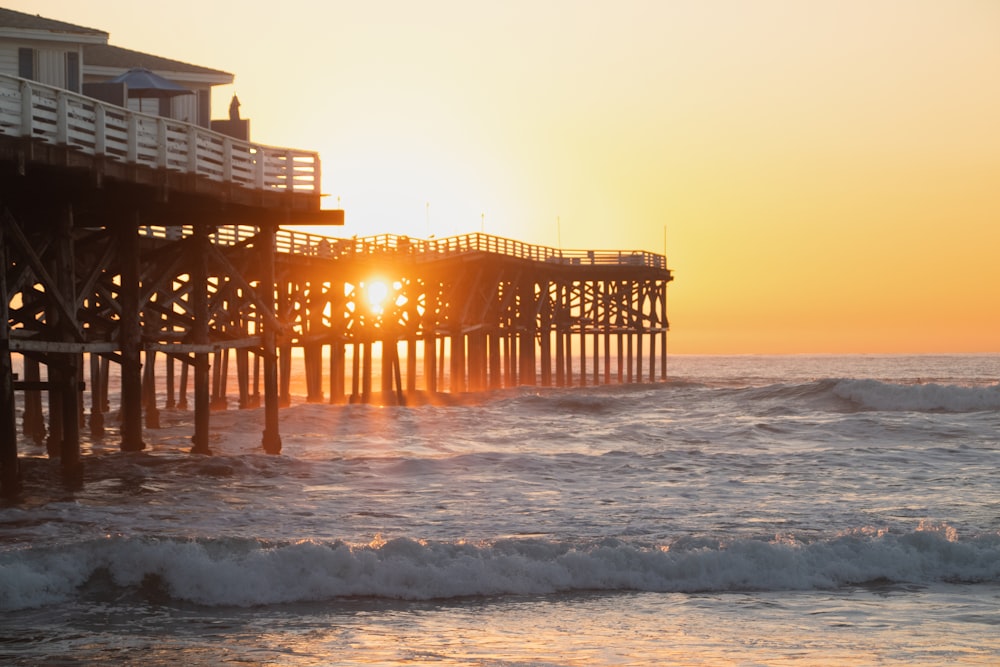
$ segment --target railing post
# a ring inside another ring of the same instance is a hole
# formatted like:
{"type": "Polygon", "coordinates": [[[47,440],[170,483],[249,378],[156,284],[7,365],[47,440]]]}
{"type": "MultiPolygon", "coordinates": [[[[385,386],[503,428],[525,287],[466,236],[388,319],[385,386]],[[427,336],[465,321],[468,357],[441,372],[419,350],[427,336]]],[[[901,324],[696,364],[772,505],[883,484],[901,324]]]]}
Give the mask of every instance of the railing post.
{"type": "Polygon", "coordinates": [[[66,93],[60,90],[56,96],[57,105],[56,118],[56,142],[59,146],[68,144],[68,102],[66,93]]]}
{"type": "Polygon", "coordinates": [[[167,121],[163,118],[157,119],[157,165],[161,168],[167,168],[168,151],[167,150],[167,121]]]}
{"type": "Polygon", "coordinates": [[[255,152],[255,161],[254,165],[255,169],[255,182],[257,189],[262,190],[264,189],[265,179],[265,154],[263,149],[258,146],[253,149],[255,152]]]}
{"type": "Polygon", "coordinates": [[[295,186],[295,160],[293,152],[288,149],[285,153],[285,175],[286,181],[285,185],[288,192],[294,192],[295,186]]]}
{"type": "Polygon", "coordinates": [[[228,183],[232,182],[233,168],[233,142],[231,138],[227,137],[223,139],[223,182],[228,183]]]}
{"type": "Polygon", "coordinates": [[[22,81],[21,86],[21,135],[27,137],[31,137],[34,131],[33,114],[33,91],[27,81],[22,81]]]}
{"type": "Polygon", "coordinates": [[[135,115],[130,113],[128,116],[127,143],[127,155],[126,162],[134,164],[138,162],[138,119],[135,115]]]}
{"type": "Polygon", "coordinates": [[[105,106],[98,102],[95,106],[95,155],[102,155],[106,154],[107,128],[107,116],[105,106]]]}
{"type": "Polygon", "coordinates": [[[198,172],[198,128],[194,124],[188,127],[187,138],[187,172],[193,174],[198,172]]]}

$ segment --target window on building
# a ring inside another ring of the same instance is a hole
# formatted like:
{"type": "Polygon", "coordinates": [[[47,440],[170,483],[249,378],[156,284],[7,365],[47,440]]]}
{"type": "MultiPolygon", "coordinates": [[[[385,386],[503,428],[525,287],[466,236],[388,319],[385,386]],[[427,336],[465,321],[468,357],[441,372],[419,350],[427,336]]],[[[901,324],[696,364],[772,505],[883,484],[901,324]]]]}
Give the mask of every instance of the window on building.
{"type": "Polygon", "coordinates": [[[27,47],[21,47],[18,51],[18,76],[22,78],[31,79],[35,79],[35,50],[27,47]]]}
{"type": "Polygon", "coordinates": [[[79,53],[75,51],[70,51],[66,53],[66,88],[71,91],[76,92],[80,92],[80,76],[79,53]]]}
{"type": "Polygon", "coordinates": [[[211,107],[211,90],[197,90],[197,99],[198,113],[197,124],[206,128],[210,127],[211,107]]]}

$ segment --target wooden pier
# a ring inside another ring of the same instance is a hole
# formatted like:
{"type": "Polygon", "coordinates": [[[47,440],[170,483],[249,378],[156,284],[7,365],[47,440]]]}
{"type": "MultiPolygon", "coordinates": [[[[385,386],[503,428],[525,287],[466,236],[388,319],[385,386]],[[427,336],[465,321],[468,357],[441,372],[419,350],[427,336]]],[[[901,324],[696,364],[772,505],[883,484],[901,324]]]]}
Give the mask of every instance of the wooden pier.
{"type": "Polygon", "coordinates": [[[210,410],[228,407],[228,365],[235,362],[239,408],[264,408],[263,450],[279,453],[278,409],[289,401],[292,376],[304,376],[308,401],[406,403],[518,385],[567,386],[664,380],[667,348],[666,288],[672,277],[663,256],[639,251],[564,251],[480,233],[429,241],[390,235],[345,240],[282,229],[282,225],[342,225],[344,212],[320,209],[320,159],[316,153],[253,144],[170,119],[130,111],[71,92],[0,73],[0,306],[5,324],[0,333],[0,491],[14,496],[20,487],[18,439],[45,440],[49,457],[58,457],[68,482],[77,483],[81,475],[80,429],[89,428],[91,438],[118,437],[123,451],[143,450],[143,427],[156,428],[159,406],[194,409],[193,452],[208,453],[210,410]],[[108,435],[108,377],[120,377],[120,426],[108,435]]]}

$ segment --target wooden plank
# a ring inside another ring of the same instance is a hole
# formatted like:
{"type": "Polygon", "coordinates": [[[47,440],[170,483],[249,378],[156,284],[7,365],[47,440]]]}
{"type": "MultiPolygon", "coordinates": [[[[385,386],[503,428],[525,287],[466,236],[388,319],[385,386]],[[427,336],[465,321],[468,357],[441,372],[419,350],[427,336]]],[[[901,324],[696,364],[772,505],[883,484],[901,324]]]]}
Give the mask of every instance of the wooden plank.
{"type": "Polygon", "coordinates": [[[10,350],[18,352],[34,352],[64,354],[80,354],[84,353],[103,354],[114,352],[118,350],[118,344],[114,342],[68,342],[31,339],[11,338],[10,343],[10,350]]]}
{"type": "MultiPolygon", "coordinates": [[[[66,383],[46,381],[26,381],[13,381],[13,387],[16,390],[29,391],[66,391],[66,383]]],[[[78,381],[80,382],[70,382],[70,389],[77,391],[86,391],[86,382],[78,381]]]]}
{"type": "Polygon", "coordinates": [[[206,344],[172,343],[150,343],[143,346],[145,350],[157,351],[175,355],[188,354],[208,354],[227,349],[261,348],[263,343],[260,336],[253,336],[244,338],[218,341],[206,344]]]}

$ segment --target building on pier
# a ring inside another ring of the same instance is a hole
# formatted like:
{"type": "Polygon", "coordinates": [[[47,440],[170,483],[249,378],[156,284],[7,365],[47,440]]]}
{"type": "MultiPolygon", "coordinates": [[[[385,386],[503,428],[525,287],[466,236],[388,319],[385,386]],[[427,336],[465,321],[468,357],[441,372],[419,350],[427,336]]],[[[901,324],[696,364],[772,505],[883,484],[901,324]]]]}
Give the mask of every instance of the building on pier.
{"type": "MultiPolygon", "coordinates": [[[[343,225],[343,212],[321,208],[321,160],[315,152],[263,145],[207,128],[200,101],[187,118],[176,118],[183,106],[160,104],[151,112],[87,94],[86,76],[108,65],[86,60],[107,45],[107,33],[0,10],[0,322],[0,490],[11,496],[20,487],[18,439],[44,442],[49,456],[60,459],[68,481],[80,480],[82,428],[94,439],[117,437],[123,451],[143,449],[144,428],[157,428],[159,409],[194,409],[193,452],[209,453],[209,411],[226,407],[230,358],[235,359],[240,408],[264,408],[263,450],[281,452],[277,410],[289,401],[292,376],[302,377],[309,401],[403,403],[521,385],[565,386],[657,380],[666,378],[666,287],[672,278],[664,256],[638,251],[562,251],[479,233],[429,241],[391,235],[342,239],[283,229],[282,225],[343,225]],[[109,375],[120,377],[119,424],[107,425],[109,375]]],[[[210,86],[227,74],[191,66],[189,86],[210,86]]],[[[146,63],[176,77],[183,75],[174,61],[159,59],[146,63]]]]}
{"type": "Polygon", "coordinates": [[[0,72],[118,104],[131,110],[188,122],[208,129],[212,118],[211,91],[213,86],[233,84],[233,74],[222,71],[112,45],[106,32],[11,10],[0,8],[0,72]],[[121,84],[107,83],[134,68],[145,68],[189,91],[183,95],[150,97],[121,84]]]}

